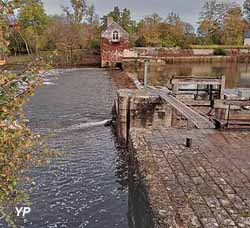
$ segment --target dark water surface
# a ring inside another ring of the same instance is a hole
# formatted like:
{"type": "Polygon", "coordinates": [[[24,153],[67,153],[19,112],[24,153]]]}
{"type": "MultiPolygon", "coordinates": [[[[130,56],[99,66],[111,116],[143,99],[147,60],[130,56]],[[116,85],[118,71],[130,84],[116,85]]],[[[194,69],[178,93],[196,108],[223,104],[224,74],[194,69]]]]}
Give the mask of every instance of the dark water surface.
{"type": "MultiPolygon", "coordinates": [[[[155,86],[158,85],[166,85],[169,81],[169,79],[173,76],[220,76],[224,75],[226,78],[226,86],[228,89],[241,88],[250,88],[250,64],[232,63],[201,63],[203,64],[195,63],[181,63],[177,64],[167,64],[163,65],[155,64],[150,64],[149,69],[149,80],[150,84],[155,86]]],[[[126,70],[130,72],[138,75],[139,79],[143,80],[143,67],[137,67],[133,64],[126,66],[126,70]]]]}
{"type": "Polygon", "coordinates": [[[59,227],[76,228],[80,227],[97,228],[127,228],[127,214],[128,210],[127,189],[119,184],[124,182],[116,176],[123,176],[119,167],[123,167],[119,152],[116,148],[111,129],[103,126],[104,120],[111,118],[110,114],[115,90],[107,72],[100,69],[74,69],[55,75],[46,76],[44,85],[39,89],[26,108],[26,115],[30,122],[31,128],[43,135],[52,135],[48,140],[50,147],[65,153],[60,158],[52,158],[52,162],[44,167],[36,168],[29,172],[34,186],[31,195],[31,213],[25,220],[24,228],[50,228],[59,227]]]}

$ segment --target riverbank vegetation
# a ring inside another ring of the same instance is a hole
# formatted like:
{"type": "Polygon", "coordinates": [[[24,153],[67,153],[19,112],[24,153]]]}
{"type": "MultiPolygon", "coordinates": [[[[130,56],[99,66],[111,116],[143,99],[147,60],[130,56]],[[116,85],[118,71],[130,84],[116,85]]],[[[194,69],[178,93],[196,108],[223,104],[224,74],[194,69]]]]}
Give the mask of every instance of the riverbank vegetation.
{"type": "Polygon", "coordinates": [[[26,125],[26,120],[23,113],[22,108],[26,102],[28,97],[32,95],[35,89],[41,83],[41,77],[37,75],[40,69],[41,60],[38,67],[37,63],[27,65],[27,66],[20,74],[8,73],[4,71],[0,72],[0,217],[6,221],[11,227],[15,227],[7,210],[6,203],[10,206],[11,204],[15,205],[19,202],[25,202],[27,194],[22,188],[18,190],[17,185],[19,185],[26,179],[21,178],[23,173],[30,167],[43,159],[44,154],[43,153],[41,144],[37,135],[34,135],[26,125]]]}
{"type": "MultiPolygon", "coordinates": [[[[8,210],[13,207],[15,207],[19,203],[26,203],[28,198],[27,192],[21,187],[29,178],[24,174],[27,169],[37,164],[41,164],[47,158],[53,155],[55,151],[49,151],[38,135],[33,134],[27,126],[25,117],[23,111],[23,106],[27,101],[29,96],[32,96],[36,88],[40,85],[42,76],[41,72],[47,67],[47,63],[42,59],[38,57],[32,58],[29,52],[28,54],[27,63],[22,65],[20,69],[13,69],[18,71],[18,74],[0,68],[0,217],[1,221],[5,221],[9,227],[16,227],[12,219],[13,211],[8,210]]],[[[0,34],[0,45],[2,52],[8,52],[10,42],[9,37],[12,32],[6,19],[6,15],[11,14],[18,5],[17,2],[7,2],[7,1],[0,5],[1,9],[0,19],[1,31],[5,31],[0,34]]]]}
{"type": "MultiPolygon", "coordinates": [[[[42,0],[27,0],[23,1],[9,0],[1,1],[1,5],[10,4],[15,8],[4,16],[8,21],[7,25],[0,22],[0,50],[1,56],[6,55],[12,55],[17,56],[25,54],[31,56],[46,53],[45,57],[51,62],[69,65],[84,63],[91,55],[97,62],[100,48],[100,34],[106,23],[107,16],[112,16],[114,20],[130,33],[131,46],[144,47],[168,47],[197,48],[218,48],[218,46],[224,46],[220,48],[239,48],[243,47],[244,34],[250,27],[250,0],[246,0],[242,6],[233,2],[228,2],[217,0],[207,0],[201,10],[199,18],[197,32],[192,24],[182,20],[181,16],[174,12],[170,12],[165,18],[160,17],[156,12],[138,21],[132,18],[130,9],[121,9],[117,6],[106,15],[99,17],[96,13],[94,5],[90,5],[86,0],[70,0],[71,5],[68,7],[62,7],[63,13],[60,15],[47,15],[44,9],[42,0]],[[10,32],[6,35],[7,28],[10,32]],[[6,41],[8,45],[6,49],[6,41]]],[[[4,13],[0,12],[3,19],[4,13]]]]}
{"type": "Polygon", "coordinates": [[[48,159],[57,156],[57,152],[49,148],[40,135],[34,134],[27,125],[27,121],[24,115],[23,107],[28,100],[28,98],[34,94],[35,90],[42,82],[42,77],[41,70],[43,71],[45,67],[44,62],[40,59],[38,59],[28,64],[17,74],[4,71],[0,71],[0,217],[3,222],[3,220],[11,227],[16,227],[13,218],[13,208],[19,204],[26,203],[24,204],[29,205],[29,197],[28,193],[32,189],[25,189],[23,186],[31,179],[26,175],[26,171],[35,166],[40,166],[47,163],[48,159]]]}

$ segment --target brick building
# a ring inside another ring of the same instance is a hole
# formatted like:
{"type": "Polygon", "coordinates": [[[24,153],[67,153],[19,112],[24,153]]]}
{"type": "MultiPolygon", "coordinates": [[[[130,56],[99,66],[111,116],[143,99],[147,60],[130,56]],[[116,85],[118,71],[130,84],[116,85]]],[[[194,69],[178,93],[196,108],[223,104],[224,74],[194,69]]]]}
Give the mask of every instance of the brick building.
{"type": "Polygon", "coordinates": [[[130,44],[129,41],[129,36],[128,32],[123,29],[118,23],[114,22],[112,17],[108,17],[107,20],[107,24],[101,34],[101,66],[104,67],[114,67],[118,64],[122,62],[123,55],[123,51],[127,49],[129,49],[130,44]]]}

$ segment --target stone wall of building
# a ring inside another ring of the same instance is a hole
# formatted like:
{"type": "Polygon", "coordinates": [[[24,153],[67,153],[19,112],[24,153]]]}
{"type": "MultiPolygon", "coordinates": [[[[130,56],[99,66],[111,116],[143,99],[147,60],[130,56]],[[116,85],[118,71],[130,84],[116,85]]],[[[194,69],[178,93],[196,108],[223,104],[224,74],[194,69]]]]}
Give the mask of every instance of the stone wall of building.
{"type": "Polygon", "coordinates": [[[107,20],[107,24],[106,28],[102,31],[101,36],[101,66],[104,67],[115,67],[117,63],[121,63],[123,58],[123,52],[124,50],[128,50],[130,47],[129,33],[122,28],[118,23],[114,22],[112,17],[108,17],[107,20]],[[114,41],[114,33],[118,34],[114,41]]]}
{"type": "Polygon", "coordinates": [[[112,67],[112,65],[116,66],[116,63],[121,63],[123,58],[123,52],[125,49],[129,49],[129,40],[126,38],[121,37],[120,42],[117,43],[113,43],[112,41],[105,38],[102,38],[101,43],[101,56],[102,64],[101,62],[102,67],[112,67]]]}

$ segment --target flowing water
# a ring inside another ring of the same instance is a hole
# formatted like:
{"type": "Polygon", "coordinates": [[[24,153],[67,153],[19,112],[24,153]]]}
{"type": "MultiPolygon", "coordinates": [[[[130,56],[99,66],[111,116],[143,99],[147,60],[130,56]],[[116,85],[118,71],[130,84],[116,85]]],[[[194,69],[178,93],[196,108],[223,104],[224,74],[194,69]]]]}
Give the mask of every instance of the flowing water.
{"type": "MultiPolygon", "coordinates": [[[[216,76],[220,76],[224,75],[226,78],[226,86],[228,89],[241,88],[250,88],[250,64],[228,63],[206,63],[202,64],[196,63],[181,63],[177,64],[167,64],[163,65],[155,64],[150,64],[149,69],[149,83],[152,85],[168,85],[169,79],[173,76],[216,76]]],[[[125,66],[126,70],[137,75],[140,80],[143,80],[143,74],[144,70],[143,67],[137,67],[132,64],[125,66]]]]}
{"type": "Polygon", "coordinates": [[[107,72],[100,69],[74,69],[70,70],[63,70],[46,76],[42,87],[38,89],[35,96],[31,100],[25,109],[26,115],[29,120],[30,127],[36,132],[49,136],[47,140],[50,147],[63,154],[57,158],[52,158],[50,164],[32,169],[28,174],[31,179],[30,185],[33,189],[30,195],[31,207],[31,212],[17,227],[34,228],[64,228],[81,228],[85,227],[92,228],[128,228],[127,215],[128,209],[126,180],[120,178],[126,175],[126,165],[122,162],[121,152],[116,149],[114,138],[110,128],[104,127],[104,123],[111,118],[110,113],[115,93],[115,89],[107,72]]]}
{"type": "MultiPolygon", "coordinates": [[[[56,149],[61,156],[54,158],[45,166],[33,168],[27,174],[31,179],[31,183],[25,187],[33,189],[30,195],[31,207],[31,213],[23,219],[18,220],[18,227],[33,228],[81,228],[85,227],[92,228],[128,228],[127,213],[128,213],[127,172],[126,163],[123,159],[123,153],[116,148],[115,142],[111,129],[103,126],[111,117],[110,113],[115,93],[115,89],[109,75],[105,70],[97,69],[70,69],[51,72],[44,78],[44,85],[37,90],[36,94],[25,108],[26,115],[29,120],[30,127],[36,132],[42,135],[49,136],[46,141],[51,148],[56,149]]],[[[183,76],[187,75],[206,76],[213,76],[226,75],[226,88],[250,88],[250,66],[245,64],[186,64],[150,65],[149,70],[150,85],[166,85],[170,77],[176,75],[183,76]]],[[[136,75],[143,81],[143,68],[130,67],[125,68],[136,75]]],[[[0,222],[0,227],[7,227],[0,222]]]]}

